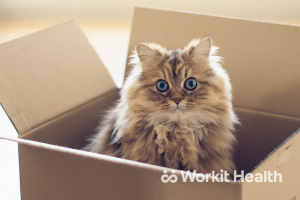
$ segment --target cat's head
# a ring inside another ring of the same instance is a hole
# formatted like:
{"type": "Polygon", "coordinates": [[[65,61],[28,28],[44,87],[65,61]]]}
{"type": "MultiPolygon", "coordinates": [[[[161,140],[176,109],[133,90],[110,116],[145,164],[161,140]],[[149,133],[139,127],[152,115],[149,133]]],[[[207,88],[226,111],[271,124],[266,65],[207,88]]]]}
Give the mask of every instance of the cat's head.
{"type": "Polygon", "coordinates": [[[130,108],[135,114],[160,118],[166,118],[170,120],[187,120],[191,117],[199,117],[204,119],[213,115],[219,115],[220,111],[229,114],[231,107],[231,87],[228,76],[225,71],[220,65],[221,58],[215,55],[218,48],[212,45],[212,40],[210,36],[201,40],[192,40],[184,49],[168,50],[154,43],[141,43],[136,45],[136,50],[131,60],[132,70],[124,85],[123,93],[130,108]]]}

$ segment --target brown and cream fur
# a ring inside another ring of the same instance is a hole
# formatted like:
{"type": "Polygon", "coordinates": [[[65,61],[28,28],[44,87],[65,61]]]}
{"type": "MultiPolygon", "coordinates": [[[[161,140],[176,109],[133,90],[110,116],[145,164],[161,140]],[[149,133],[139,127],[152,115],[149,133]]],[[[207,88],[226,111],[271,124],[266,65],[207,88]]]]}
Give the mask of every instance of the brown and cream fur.
{"type": "Polygon", "coordinates": [[[121,91],[121,97],[115,107],[108,112],[104,120],[97,130],[98,132],[90,139],[90,143],[84,150],[115,156],[141,162],[164,166],[176,169],[193,170],[203,173],[209,173],[215,171],[225,170],[231,173],[235,167],[232,156],[235,137],[233,133],[234,125],[238,120],[232,109],[231,85],[227,74],[220,64],[221,58],[216,55],[218,48],[212,45],[212,39],[208,37],[201,40],[193,40],[184,49],[168,50],[156,44],[138,44],[130,62],[133,67],[121,91]],[[197,87],[192,91],[187,90],[184,85],[186,80],[192,76],[197,82],[197,87]],[[159,92],[156,85],[159,80],[165,80],[170,88],[164,92],[159,92]]]}

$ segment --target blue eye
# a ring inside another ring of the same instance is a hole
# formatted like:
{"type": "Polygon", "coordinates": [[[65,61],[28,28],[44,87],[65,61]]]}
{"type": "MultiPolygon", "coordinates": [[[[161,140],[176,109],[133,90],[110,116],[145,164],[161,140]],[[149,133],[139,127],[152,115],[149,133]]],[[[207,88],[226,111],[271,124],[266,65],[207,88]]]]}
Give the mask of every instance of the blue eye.
{"type": "Polygon", "coordinates": [[[190,78],[186,80],[185,83],[185,87],[186,89],[192,91],[190,90],[194,90],[197,86],[197,83],[195,79],[194,78],[190,78]]]}
{"type": "Polygon", "coordinates": [[[156,85],[158,91],[162,92],[166,91],[169,87],[167,82],[163,80],[159,80],[156,85]]]}

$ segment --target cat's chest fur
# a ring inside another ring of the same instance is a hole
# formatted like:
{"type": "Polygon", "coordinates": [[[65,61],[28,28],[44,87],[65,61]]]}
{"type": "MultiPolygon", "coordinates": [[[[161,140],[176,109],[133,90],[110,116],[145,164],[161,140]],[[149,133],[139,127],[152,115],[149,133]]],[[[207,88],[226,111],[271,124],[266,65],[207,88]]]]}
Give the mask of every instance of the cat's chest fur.
{"type": "Polygon", "coordinates": [[[198,163],[198,157],[197,150],[199,150],[200,138],[203,134],[203,129],[207,129],[202,125],[193,127],[173,122],[174,123],[158,124],[154,124],[143,130],[137,135],[132,135],[133,138],[130,138],[132,134],[128,134],[125,140],[130,142],[124,142],[125,153],[122,157],[126,158],[149,163],[155,164],[172,168],[183,169],[197,169],[198,163]]]}

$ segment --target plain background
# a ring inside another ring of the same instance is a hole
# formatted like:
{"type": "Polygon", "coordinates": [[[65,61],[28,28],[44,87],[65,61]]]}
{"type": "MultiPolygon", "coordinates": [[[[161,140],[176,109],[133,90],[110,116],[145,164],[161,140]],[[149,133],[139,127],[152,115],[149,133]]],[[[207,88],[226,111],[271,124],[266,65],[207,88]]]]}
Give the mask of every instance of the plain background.
{"type": "MultiPolygon", "coordinates": [[[[130,27],[134,6],[140,6],[171,10],[207,14],[218,15],[286,24],[296,25],[300,25],[300,0],[294,0],[278,1],[270,0],[229,0],[225,1],[217,0],[133,0],[126,1],[122,0],[44,0],[0,0],[0,44],[23,36],[53,25],[72,19],[77,19],[90,42],[109,71],[118,87],[122,85],[130,33],[130,27]]],[[[0,200],[20,200],[19,170],[18,165],[18,151],[16,143],[4,141],[0,140],[0,200]]],[[[3,110],[0,106],[0,136],[13,137],[19,136],[3,110]]]]}

